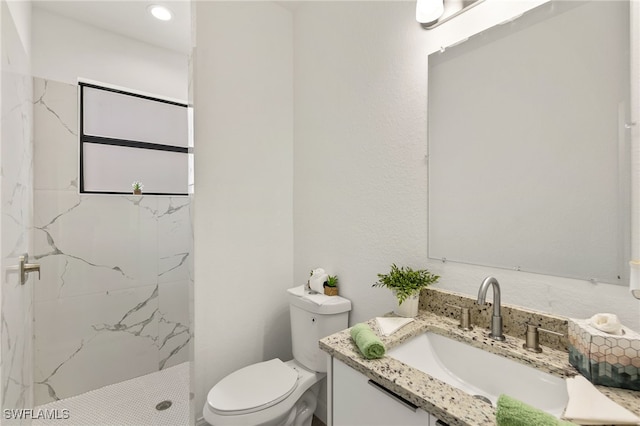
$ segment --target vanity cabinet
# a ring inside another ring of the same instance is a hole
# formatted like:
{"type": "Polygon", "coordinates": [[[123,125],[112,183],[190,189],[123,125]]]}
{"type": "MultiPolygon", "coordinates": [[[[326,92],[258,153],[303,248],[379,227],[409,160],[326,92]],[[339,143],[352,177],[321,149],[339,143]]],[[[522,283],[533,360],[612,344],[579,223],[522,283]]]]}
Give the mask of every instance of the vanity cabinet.
{"type": "Polygon", "coordinates": [[[333,426],[387,426],[391,425],[398,426],[437,426],[446,425],[420,408],[411,407],[411,403],[401,398],[340,361],[334,358],[333,363],[332,395],[333,401],[333,426]]]}

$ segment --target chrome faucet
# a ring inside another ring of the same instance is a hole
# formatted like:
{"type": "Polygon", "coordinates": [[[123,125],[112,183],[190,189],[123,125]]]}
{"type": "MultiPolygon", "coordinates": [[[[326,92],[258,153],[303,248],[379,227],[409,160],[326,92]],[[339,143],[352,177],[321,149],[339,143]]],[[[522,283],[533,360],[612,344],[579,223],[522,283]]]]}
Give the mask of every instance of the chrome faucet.
{"type": "Polygon", "coordinates": [[[476,303],[479,305],[485,304],[487,290],[491,284],[493,288],[493,314],[491,324],[491,331],[489,335],[493,340],[504,341],[505,339],[502,330],[502,322],[500,296],[500,287],[496,278],[492,277],[488,277],[483,280],[480,286],[476,303]]]}

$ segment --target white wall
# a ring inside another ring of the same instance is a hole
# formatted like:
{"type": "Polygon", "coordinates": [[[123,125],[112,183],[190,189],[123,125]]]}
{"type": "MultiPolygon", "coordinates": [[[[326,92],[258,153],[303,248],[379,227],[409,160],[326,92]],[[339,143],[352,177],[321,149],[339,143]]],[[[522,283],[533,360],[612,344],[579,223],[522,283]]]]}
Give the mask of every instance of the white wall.
{"type": "MultiPolygon", "coordinates": [[[[384,290],[371,288],[377,273],[386,272],[391,262],[429,268],[442,275],[439,287],[474,295],[486,275],[496,275],[503,289],[503,303],[515,304],[562,315],[585,318],[599,312],[614,312],[630,327],[640,329],[639,303],[628,294],[628,287],[451,263],[443,264],[427,260],[427,170],[426,166],[427,54],[438,46],[447,46],[463,38],[469,27],[456,19],[431,32],[421,30],[414,20],[413,2],[313,2],[296,8],[294,41],[295,51],[294,253],[294,280],[302,282],[312,267],[321,266],[340,277],[340,293],[354,301],[351,324],[393,309],[393,298],[384,290]]],[[[488,2],[471,10],[478,19],[493,18],[498,2],[488,2]]]]}
{"type": "Polygon", "coordinates": [[[426,34],[415,21],[415,5],[411,2],[316,2],[302,5],[296,11],[294,45],[295,51],[294,244],[294,279],[301,283],[311,268],[322,266],[330,273],[339,275],[340,293],[353,301],[350,324],[370,318],[392,309],[394,299],[387,290],[370,288],[376,280],[376,273],[386,272],[392,261],[417,267],[425,264],[427,243],[426,140],[427,58],[425,52],[426,34]]]}
{"type": "Polygon", "coordinates": [[[34,76],[75,85],[79,77],[182,100],[187,100],[188,74],[188,56],[141,42],[58,15],[34,6],[33,10],[32,53],[32,71],[34,76]]]}
{"type": "Polygon", "coordinates": [[[292,20],[290,12],[272,3],[262,2],[198,2],[197,7],[197,46],[195,54],[194,102],[195,108],[195,230],[195,341],[196,417],[201,417],[207,392],[220,379],[238,368],[275,357],[291,359],[288,303],[285,290],[293,285],[292,172],[293,129],[292,58],[292,20]]]}
{"type": "Polygon", "coordinates": [[[17,0],[8,0],[6,2],[7,8],[15,25],[16,30],[18,34],[18,37],[27,56],[31,54],[31,41],[32,19],[31,4],[28,2],[17,0]]]}

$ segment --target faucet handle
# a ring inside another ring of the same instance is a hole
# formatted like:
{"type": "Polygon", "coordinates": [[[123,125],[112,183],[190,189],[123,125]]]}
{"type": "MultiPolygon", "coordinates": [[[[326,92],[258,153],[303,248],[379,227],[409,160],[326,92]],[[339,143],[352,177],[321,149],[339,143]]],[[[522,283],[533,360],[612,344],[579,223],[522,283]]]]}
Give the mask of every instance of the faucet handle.
{"type": "Polygon", "coordinates": [[[463,307],[447,303],[446,304],[447,306],[461,310],[460,315],[460,323],[457,328],[467,331],[473,330],[473,327],[471,326],[470,313],[470,309],[466,307],[463,307]]]}
{"type": "Polygon", "coordinates": [[[523,348],[529,351],[539,353],[543,351],[539,344],[539,331],[558,336],[563,338],[564,334],[560,333],[550,330],[542,328],[533,324],[527,324],[527,327],[525,343],[523,344],[523,348]]]}

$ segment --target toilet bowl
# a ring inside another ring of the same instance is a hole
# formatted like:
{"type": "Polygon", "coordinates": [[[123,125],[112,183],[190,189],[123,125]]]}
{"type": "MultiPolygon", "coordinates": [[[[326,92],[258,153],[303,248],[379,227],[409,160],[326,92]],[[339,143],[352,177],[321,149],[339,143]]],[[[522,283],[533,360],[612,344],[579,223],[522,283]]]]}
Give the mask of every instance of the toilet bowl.
{"type": "Polygon", "coordinates": [[[290,314],[293,360],[284,362],[277,358],[247,366],[228,375],[218,382],[209,392],[203,408],[204,419],[212,426],[310,426],[315,409],[321,380],[326,376],[327,355],[320,350],[318,340],[348,327],[348,313],[351,308],[351,302],[339,296],[327,296],[315,294],[301,286],[287,290],[290,304],[290,314]]]}
{"type": "Polygon", "coordinates": [[[283,362],[279,359],[257,363],[236,371],[223,379],[210,390],[203,412],[204,418],[210,424],[216,426],[278,426],[282,425],[305,426],[311,425],[312,417],[315,410],[320,382],[326,374],[307,370],[294,360],[283,362]]]}

